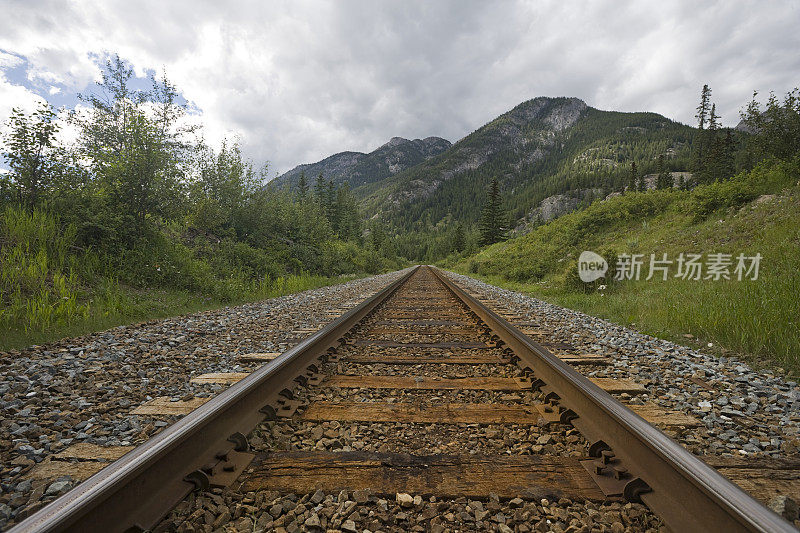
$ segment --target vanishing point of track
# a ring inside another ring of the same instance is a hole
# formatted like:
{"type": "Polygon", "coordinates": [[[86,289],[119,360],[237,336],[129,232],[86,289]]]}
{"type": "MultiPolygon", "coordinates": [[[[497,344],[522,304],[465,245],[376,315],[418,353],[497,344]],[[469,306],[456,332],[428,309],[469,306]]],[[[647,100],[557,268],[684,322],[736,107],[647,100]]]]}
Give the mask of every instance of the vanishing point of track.
{"type": "Polygon", "coordinates": [[[193,490],[236,484],[247,489],[305,493],[321,488],[327,492],[366,490],[391,495],[398,491],[447,498],[466,497],[612,499],[644,503],[674,531],[794,531],[793,527],[613,397],[614,384],[593,382],[575,370],[568,359],[557,355],[516,327],[434,269],[420,266],[250,374],[217,378],[234,385],[14,527],[11,531],[136,531],[151,528],[193,490]],[[260,438],[252,447],[246,436],[272,423],[320,424],[327,421],[420,424],[417,434],[385,435],[379,450],[277,450],[260,438]],[[445,442],[456,442],[475,425],[510,425],[535,428],[543,443],[560,442],[546,448],[534,442],[515,442],[526,454],[499,454],[485,448],[456,452],[445,442]],[[456,428],[427,434],[425,424],[456,428]],[[416,448],[439,450],[439,454],[414,454],[416,448]],[[321,397],[317,390],[341,391],[321,397]]]}

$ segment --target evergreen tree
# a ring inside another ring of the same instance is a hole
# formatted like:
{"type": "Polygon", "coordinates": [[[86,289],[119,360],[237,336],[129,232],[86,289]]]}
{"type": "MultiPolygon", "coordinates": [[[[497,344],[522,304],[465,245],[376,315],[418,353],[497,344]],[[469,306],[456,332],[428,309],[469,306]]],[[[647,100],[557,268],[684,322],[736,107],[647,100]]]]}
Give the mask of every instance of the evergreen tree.
{"type": "Polygon", "coordinates": [[[735,158],[736,146],[730,129],[728,129],[722,143],[722,158],[720,163],[722,176],[726,178],[732,177],[736,173],[735,158]]]}
{"type": "Polygon", "coordinates": [[[694,116],[698,119],[698,128],[700,131],[704,130],[707,117],[709,113],[711,102],[711,90],[707,84],[705,84],[702,89],[701,94],[701,101],[696,109],[698,113],[694,116]]]}
{"type": "Polygon", "coordinates": [[[696,109],[698,113],[694,116],[698,119],[698,131],[695,136],[694,145],[694,152],[692,164],[692,170],[701,177],[705,173],[706,163],[707,136],[705,132],[706,120],[707,122],[710,112],[713,118],[713,114],[711,100],[711,90],[707,84],[702,87],[700,103],[696,109]]]}
{"type": "Polygon", "coordinates": [[[741,117],[753,133],[748,140],[747,157],[754,162],[764,157],[771,156],[786,160],[792,160],[800,151],[800,89],[796,88],[786,94],[782,104],[772,92],[766,104],[766,108],[762,110],[761,104],[756,100],[757,93],[753,93],[753,99],[748,105],[745,112],[741,112],[741,117]]]}
{"type": "Polygon", "coordinates": [[[493,178],[489,187],[486,202],[482,212],[480,221],[481,241],[483,245],[487,245],[502,241],[506,238],[506,216],[502,208],[502,200],[497,179],[493,178]]]}
{"type": "Polygon", "coordinates": [[[638,181],[637,169],[635,161],[631,162],[631,166],[628,183],[628,192],[635,192],[637,189],[637,179],[638,181]]]}
{"type": "Polygon", "coordinates": [[[453,241],[452,245],[453,251],[459,253],[465,250],[466,244],[466,237],[463,225],[461,222],[456,224],[453,236],[453,241]]]}
{"type": "Polygon", "coordinates": [[[305,200],[308,194],[309,187],[307,181],[306,176],[304,171],[301,171],[301,174],[299,178],[298,185],[298,193],[300,200],[305,200]]]}
{"type": "Polygon", "coordinates": [[[322,172],[317,176],[314,188],[314,193],[318,203],[324,207],[325,203],[324,199],[326,191],[326,184],[322,172]]]}
{"type": "Polygon", "coordinates": [[[666,168],[663,154],[660,154],[658,160],[658,173],[656,181],[656,189],[666,189],[672,187],[672,180],[670,172],[666,170],[666,168]]]}

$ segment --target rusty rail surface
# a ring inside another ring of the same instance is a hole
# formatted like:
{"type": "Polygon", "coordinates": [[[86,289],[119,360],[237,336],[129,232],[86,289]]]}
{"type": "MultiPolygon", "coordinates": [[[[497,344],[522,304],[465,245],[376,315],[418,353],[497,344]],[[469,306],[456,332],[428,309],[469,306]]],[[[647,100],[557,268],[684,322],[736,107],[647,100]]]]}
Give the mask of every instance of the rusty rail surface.
{"type": "MultiPolygon", "coordinates": [[[[387,287],[225,391],[11,529],[12,533],[63,531],[141,531],[156,524],[182,498],[202,482],[202,469],[209,461],[246,446],[243,436],[257,425],[294,383],[316,373],[315,360],[340,342],[341,337],[407,281],[418,266],[387,287]]],[[[661,432],[448,279],[437,268],[431,268],[438,279],[491,329],[494,336],[508,348],[520,367],[529,369],[564,408],[561,421],[572,423],[592,444],[590,455],[615,454],[631,473],[624,497],[647,504],[674,531],[730,532],[739,531],[772,532],[797,531],[788,523],[661,432]]]]}
{"type": "Polygon", "coordinates": [[[559,397],[559,403],[569,408],[562,413],[562,421],[572,423],[587,439],[596,443],[592,451],[599,456],[604,451],[612,451],[634,475],[626,487],[625,497],[632,501],[642,501],[666,522],[673,531],[722,532],[747,531],[768,533],[797,532],[794,527],[624,405],[460,288],[434,267],[434,274],[475,313],[520,360],[519,365],[532,370],[536,378],[543,380],[559,397]]]}
{"type": "Polygon", "coordinates": [[[338,345],[340,338],[403,284],[420,267],[415,267],[391,284],[315,333],[167,428],[9,530],[14,533],[70,531],[126,532],[143,531],[153,526],[198,485],[203,483],[203,468],[211,462],[218,461],[232,451],[246,447],[242,439],[265,417],[264,411],[276,404],[285,387],[291,389],[294,380],[305,377],[309,367],[329,348],[338,345]]]}

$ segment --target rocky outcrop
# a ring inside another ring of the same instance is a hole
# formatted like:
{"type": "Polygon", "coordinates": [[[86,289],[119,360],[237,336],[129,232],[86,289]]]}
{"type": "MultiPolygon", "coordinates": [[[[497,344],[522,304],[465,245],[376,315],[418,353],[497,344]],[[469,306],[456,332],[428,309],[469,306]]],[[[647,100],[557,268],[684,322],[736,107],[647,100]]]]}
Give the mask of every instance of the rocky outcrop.
{"type": "Polygon", "coordinates": [[[537,206],[529,211],[516,227],[514,232],[523,233],[527,233],[536,226],[547,222],[553,219],[578,209],[581,204],[587,204],[599,198],[603,198],[604,193],[603,189],[597,188],[590,189],[581,189],[573,191],[568,194],[558,194],[546,198],[537,206]]]}
{"type": "Polygon", "coordinates": [[[578,98],[560,98],[538,97],[521,104],[459,141],[443,154],[431,160],[427,167],[411,169],[414,175],[409,177],[408,182],[391,194],[387,200],[390,205],[398,207],[407,202],[428,198],[445,182],[466,172],[477,169],[500,154],[512,153],[515,160],[514,167],[518,170],[547,156],[555,144],[557,135],[572,127],[588,108],[587,104],[578,98]]]}

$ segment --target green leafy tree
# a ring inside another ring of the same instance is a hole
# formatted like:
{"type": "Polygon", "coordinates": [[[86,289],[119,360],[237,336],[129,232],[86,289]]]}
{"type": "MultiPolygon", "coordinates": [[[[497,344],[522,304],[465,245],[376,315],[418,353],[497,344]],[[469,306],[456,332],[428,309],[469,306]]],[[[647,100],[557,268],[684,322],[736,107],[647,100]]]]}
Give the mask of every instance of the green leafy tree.
{"type": "Polygon", "coordinates": [[[11,170],[5,178],[4,187],[12,199],[30,210],[41,205],[62,182],[70,168],[66,151],[57,140],[56,135],[59,130],[56,113],[50,105],[43,103],[30,115],[17,108],[13,109],[9,124],[9,133],[4,136],[6,147],[3,157],[11,170]]]}
{"type": "Polygon", "coordinates": [[[493,178],[488,189],[486,201],[481,216],[479,224],[481,235],[481,244],[487,245],[502,241],[506,238],[507,226],[506,228],[507,218],[502,206],[502,200],[497,179],[493,178]]]}
{"type": "Polygon", "coordinates": [[[748,141],[748,150],[752,155],[752,159],[756,161],[762,158],[770,156],[789,161],[800,153],[800,89],[796,88],[786,94],[782,103],[772,92],[764,109],[757,100],[757,93],[754,93],[752,100],[741,114],[743,120],[753,134],[748,141]]]}
{"type": "Polygon", "coordinates": [[[183,208],[184,167],[192,154],[192,147],[181,139],[191,130],[177,126],[179,119],[185,112],[185,105],[178,103],[177,92],[165,76],[160,80],[152,79],[153,89],[149,91],[133,90],[129,83],[134,71],[116,55],[113,61],[108,60],[96,93],[80,97],[91,107],[87,113],[75,113],[74,119],[81,129],[81,155],[88,160],[107,204],[117,215],[118,229],[132,237],[145,235],[148,217],[155,216],[173,218],[179,215],[183,208]]]}

